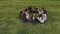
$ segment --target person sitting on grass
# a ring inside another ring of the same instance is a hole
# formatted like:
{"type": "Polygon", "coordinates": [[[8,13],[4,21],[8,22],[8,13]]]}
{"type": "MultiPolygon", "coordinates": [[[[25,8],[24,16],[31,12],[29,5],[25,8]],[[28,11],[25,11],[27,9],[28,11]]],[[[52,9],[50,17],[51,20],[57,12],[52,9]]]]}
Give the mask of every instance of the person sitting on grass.
{"type": "Polygon", "coordinates": [[[28,9],[25,10],[25,11],[27,22],[28,22],[32,23],[33,19],[32,18],[32,13],[29,12],[33,9],[30,8],[28,9]]]}
{"type": "Polygon", "coordinates": [[[26,15],[24,12],[25,11],[20,11],[19,18],[23,21],[21,22],[26,23],[27,22],[26,15]]]}
{"type": "Polygon", "coordinates": [[[39,16],[38,20],[42,23],[44,23],[47,19],[47,14],[43,7],[41,7],[39,12],[39,16]]]}

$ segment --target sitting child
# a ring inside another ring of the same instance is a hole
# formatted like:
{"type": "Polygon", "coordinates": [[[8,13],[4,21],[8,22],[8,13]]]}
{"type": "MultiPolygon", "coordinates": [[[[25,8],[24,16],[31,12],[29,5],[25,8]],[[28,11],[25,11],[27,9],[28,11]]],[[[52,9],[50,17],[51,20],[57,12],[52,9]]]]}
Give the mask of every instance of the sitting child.
{"type": "Polygon", "coordinates": [[[42,23],[46,22],[44,21],[47,20],[47,14],[43,7],[42,7],[39,12],[39,15],[38,20],[42,23]]]}

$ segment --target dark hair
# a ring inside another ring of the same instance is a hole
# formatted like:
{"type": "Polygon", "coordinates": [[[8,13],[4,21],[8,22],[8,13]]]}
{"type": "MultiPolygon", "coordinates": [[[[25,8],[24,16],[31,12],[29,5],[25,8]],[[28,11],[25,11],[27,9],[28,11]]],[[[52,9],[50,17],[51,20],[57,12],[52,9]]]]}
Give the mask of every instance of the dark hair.
{"type": "Polygon", "coordinates": [[[43,9],[44,13],[43,14],[47,13],[46,12],[46,9],[45,11],[44,7],[41,7],[41,9],[43,9]]]}
{"type": "Polygon", "coordinates": [[[41,7],[41,9],[44,9],[44,7],[41,7]]]}
{"type": "Polygon", "coordinates": [[[22,11],[19,12],[22,13],[22,11]]]}
{"type": "Polygon", "coordinates": [[[38,8],[33,8],[36,10],[38,10],[38,8]]]}
{"type": "Polygon", "coordinates": [[[27,11],[27,9],[23,10],[26,11],[27,11]]]}
{"type": "Polygon", "coordinates": [[[28,10],[32,10],[32,6],[30,6],[29,5],[28,10]]]}

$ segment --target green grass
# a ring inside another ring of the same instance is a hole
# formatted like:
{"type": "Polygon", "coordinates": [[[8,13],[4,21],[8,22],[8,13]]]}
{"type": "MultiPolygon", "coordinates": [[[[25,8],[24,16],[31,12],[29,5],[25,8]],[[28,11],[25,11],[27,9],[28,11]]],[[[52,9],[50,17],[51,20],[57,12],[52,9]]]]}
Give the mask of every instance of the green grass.
{"type": "Polygon", "coordinates": [[[0,0],[0,34],[60,34],[60,0],[0,0]],[[48,15],[48,19],[45,24],[37,24],[33,25],[29,24],[24,24],[20,21],[22,20],[19,20],[18,16],[19,12],[29,6],[29,5],[33,6],[37,6],[38,8],[42,6],[47,10],[48,15]]]}

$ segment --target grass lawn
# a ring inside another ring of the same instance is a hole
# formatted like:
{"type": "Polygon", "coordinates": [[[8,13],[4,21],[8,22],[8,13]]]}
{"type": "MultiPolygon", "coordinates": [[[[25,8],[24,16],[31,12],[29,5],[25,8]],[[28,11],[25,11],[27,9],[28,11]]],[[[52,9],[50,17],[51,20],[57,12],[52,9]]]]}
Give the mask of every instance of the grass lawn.
{"type": "Polygon", "coordinates": [[[0,0],[0,34],[60,34],[60,0],[0,0]],[[20,21],[22,20],[19,20],[18,16],[19,12],[29,6],[31,5],[32,6],[37,6],[38,8],[43,6],[46,10],[48,14],[48,20],[43,24],[38,23],[40,24],[37,24],[33,25],[29,24],[24,24],[20,21]]]}

